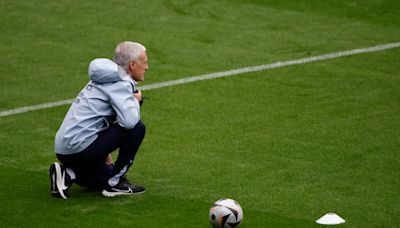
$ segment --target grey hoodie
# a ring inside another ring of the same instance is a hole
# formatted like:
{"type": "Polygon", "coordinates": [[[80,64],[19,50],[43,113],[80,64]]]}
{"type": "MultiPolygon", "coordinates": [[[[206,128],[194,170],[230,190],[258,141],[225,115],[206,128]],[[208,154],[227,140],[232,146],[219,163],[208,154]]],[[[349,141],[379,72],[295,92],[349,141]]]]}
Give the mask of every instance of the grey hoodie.
{"type": "Polygon", "coordinates": [[[118,67],[112,60],[100,58],[92,61],[89,66],[88,73],[91,80],[81,91],[73,102],[62,123],[55,137],[55,152],[58,154],[71,154],[80,152],[90,145],[97,137],[99,132],[108,128],[115,119],[122,128],[131,129],[136,125],[140,119],[140,107],[139,103],[133,96],[136,83],[123,69],[118,67]]]}

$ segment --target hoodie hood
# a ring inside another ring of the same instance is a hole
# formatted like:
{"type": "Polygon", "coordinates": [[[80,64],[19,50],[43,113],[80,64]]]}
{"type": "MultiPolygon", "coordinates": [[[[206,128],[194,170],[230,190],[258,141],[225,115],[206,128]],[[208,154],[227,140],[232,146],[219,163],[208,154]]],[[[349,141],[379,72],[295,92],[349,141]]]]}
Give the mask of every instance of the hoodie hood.
{"type": "Polygon", "coordinates": [[[110,83],[119,81],[124,80],[121,78],[124,78],[127,74],[124,69],[120,67],[115,63],[109,59],[103,58],[98,58],[91,61],[88,68],[88,73],[89,77],[93,82],[102,83],[110,83]]]}

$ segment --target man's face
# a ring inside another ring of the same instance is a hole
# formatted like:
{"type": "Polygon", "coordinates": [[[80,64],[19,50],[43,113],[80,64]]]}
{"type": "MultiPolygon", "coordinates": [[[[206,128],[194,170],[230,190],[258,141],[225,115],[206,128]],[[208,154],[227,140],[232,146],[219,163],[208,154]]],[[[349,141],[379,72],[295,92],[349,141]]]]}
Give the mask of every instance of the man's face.
{"type": "Polygon", "coordinates": [[[146,52],[142,52],[139,57],[139,59],[135,61],[131,61],[129,64],[129,72],[128,72],[135,81],[143,81],[146,70],[149,69],[148,63],[147,60],[147,56],[146,52]]]}

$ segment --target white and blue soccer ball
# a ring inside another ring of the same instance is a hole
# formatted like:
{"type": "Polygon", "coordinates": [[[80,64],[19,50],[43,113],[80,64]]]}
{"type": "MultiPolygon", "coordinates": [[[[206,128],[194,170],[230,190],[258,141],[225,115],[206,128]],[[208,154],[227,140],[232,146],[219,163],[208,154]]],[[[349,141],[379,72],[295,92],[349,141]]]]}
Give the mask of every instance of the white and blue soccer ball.
{"type": "Polygon", "coordinates": [[[237,201],[230,199],[221,199],[217,201],[216,201],[210,209],[209,215],[209,219],[213,227],[218,228],[234,228],[239,226],[243,220],[243,212],[241,207],[237,201]]]}

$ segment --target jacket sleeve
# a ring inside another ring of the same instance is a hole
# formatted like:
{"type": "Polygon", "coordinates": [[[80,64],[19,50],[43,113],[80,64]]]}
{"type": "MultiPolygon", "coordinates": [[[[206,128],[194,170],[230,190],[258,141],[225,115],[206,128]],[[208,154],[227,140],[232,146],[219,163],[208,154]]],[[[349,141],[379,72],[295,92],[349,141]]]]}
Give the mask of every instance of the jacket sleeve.
{"type": "Polygon", "coordinates": [[[111,104],[116,113],[116,119],[119,125],[124,128],[129,129],[133,129],[140,119],[140,108],[139,103],[133,96],[133,88],[130,82],[124,81],[120,81],[113,84],[109,95],[111,100],[111,104]]]}

